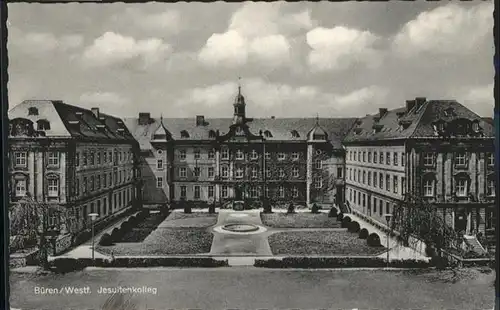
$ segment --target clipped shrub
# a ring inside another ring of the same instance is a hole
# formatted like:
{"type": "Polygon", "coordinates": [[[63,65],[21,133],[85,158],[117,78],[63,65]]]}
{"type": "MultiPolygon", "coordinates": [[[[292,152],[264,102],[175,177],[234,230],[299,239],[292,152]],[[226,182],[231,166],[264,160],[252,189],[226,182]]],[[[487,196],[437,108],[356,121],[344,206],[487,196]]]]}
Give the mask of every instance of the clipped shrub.
{"type": "Polygon", "coordinates": [[[360,231],[360,227],[359,223],[354,221],[355,222],[351,222],[348,227],[348,231],[355,233],[358,233],[360,231]]]}
{"type": "Polygon", "coordinates": [[[381,246],[381,244],[380,237],[375,233],[371,233],[367,238],[367,244],[370,246],[377,247],[381,246]]]}
{"type": "Polygon", "coordinates": [[[102,235],[99,241],[99,245],[105,246],[109,246],[113,244],[113,241],[111,235],[107,233],[106,233],[102,235]]]}
{"type": "Polygon", "coordinates": [[[209,204],[208,211],[210,214],[214,214],[216,209],[215,204],[211,204],[210,206],[209,204]]]}
{"type": "Polygon", "coordinates": [[[189,214],[193,213],[192,212],[192,209],[190,205],[186,204],[185,203],[183,210],[184,208],[184,213],[189,214]]]}
{"type": "Polygon", "coordinates": [[[342,220],[341,227],[346,228],[348,228],[350,224],[353,221],[348,217],[344,217],[342,220]]]}
{"type": "Polygon", "coordinates": [[[342,221],[344,217],[343,213],[339,213],[337,216],[337,220],[339,221],[342,221]]]}
{"type": "Polygon", "coordinates": [[[288,207],[287,212],[288,214],[292,214],[295,213],[295,206],[292,204],[294,203],[290,203],[288,207]]]}
{"type": "Polygon", "coordinates": [[[329,212],[328,215],[328,217],[336,217],[338,216],[338,212],[336,208],[334,207],[332,207],[329,212]]]}
{"type": "Polygon", "coordinates": [[[320,210],[320,208],[317,204],[313,204],[312,209],[311,207],[311,212],[314,214],[318,214],[320,210]]]}
{"type": "Polygon", "coordinates": [[[272,212],[272,208],[271,204],[268,203],[264,205],[263,213],[274,213],[272,212]]]}
{"type": "Polygon", "coordinates": [[[437,252],[435,248],[432,246],[426,246],[425,251],[425,253],[427,257],[431,257],[431,258],[436,256],[437,252]]]}
{"type": "Polygon", "coordinates": [[[359,239],[365,239],[367,238],[369,234],[368,235],[368,230],[364,228],[360,230],[359,233],[359,239]]]}

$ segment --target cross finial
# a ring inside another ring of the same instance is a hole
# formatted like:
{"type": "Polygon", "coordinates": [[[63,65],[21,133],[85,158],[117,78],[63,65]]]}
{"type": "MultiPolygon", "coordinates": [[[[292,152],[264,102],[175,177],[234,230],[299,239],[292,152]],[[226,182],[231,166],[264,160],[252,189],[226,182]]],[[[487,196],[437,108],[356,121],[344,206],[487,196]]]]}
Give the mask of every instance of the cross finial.
{"type": "Polygon", "coordinates": [[[317,113],[316,119],[316,123],[319,124],[319,113],[317,113]]]}
{"type": "Polygon", "coordinates": [[[241,77],[238,77],[238,94],[241,95],[241,77]]]}

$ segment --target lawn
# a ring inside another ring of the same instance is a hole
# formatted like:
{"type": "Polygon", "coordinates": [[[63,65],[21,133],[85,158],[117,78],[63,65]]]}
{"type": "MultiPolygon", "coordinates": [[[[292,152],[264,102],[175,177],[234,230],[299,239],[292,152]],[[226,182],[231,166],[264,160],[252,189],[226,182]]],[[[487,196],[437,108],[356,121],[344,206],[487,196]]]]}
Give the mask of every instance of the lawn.
{"type": "Polygon", "coordinates": [[[96,246],[97,251],[106,254],[112,253],[116,256],[125,255],[139,256],[140,255],[158,255],[201,254],[210,252],[213,236],[207,229],[216,223],[217,218],[217,214],[198,213],[186,214],[178,212],[173,212],[167,218],[160,222],[155,218],[151,218],[139,224],[125,235],[133,242],[118,242],[111,246],[96,246]]]}
{"type": "Polygon", "coordinates": [[[263,224],[269,227],[276,228],[341,228],[341,223],[334,217],[328,217],[328,214],[322,213],[318,214],[308,213],[300,213],[292,214],[280,213],[276,213],[268,214],[262,213],[260,214],[263,224]]]}
{"type": "Polygon", "coordinates": [[[385,247],[371,247],[366,244],[366,240],[359,239],[357,234],[341,231],[308,231],[306,232],[280,232],[270,235],[268,239],[273,255],[328,255],[351,256],[365,256],[378,255],[384,253],[385,247]]]}

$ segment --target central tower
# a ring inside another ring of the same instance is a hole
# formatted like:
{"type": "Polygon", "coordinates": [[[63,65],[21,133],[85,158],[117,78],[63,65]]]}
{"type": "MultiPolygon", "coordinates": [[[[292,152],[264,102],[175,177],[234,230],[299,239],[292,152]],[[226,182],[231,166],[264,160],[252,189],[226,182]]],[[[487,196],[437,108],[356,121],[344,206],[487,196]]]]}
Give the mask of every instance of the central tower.
{"type": "MultiPolygon", "coordinates": [[[[234,107],[234,111],[233,124],[244,124],[245,122],[245,106],[246,108],[245,100],[244,96],[241,93],[241,85],[242,84],[238,83],[238,93],[236,97],[233,105],[234,107]]],[[[241,78],[238,79],[241,80],[241,78]]]]}

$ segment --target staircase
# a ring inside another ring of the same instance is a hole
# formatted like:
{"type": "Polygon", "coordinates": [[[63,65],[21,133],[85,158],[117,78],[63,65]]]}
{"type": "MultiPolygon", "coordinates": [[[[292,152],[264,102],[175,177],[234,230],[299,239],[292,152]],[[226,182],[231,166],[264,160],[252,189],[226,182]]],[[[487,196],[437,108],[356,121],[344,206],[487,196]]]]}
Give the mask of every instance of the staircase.
{"type": "Polygon", "coordinates": [[[464,236],[465,241],[468,247],[474,252],[481,255],[486,254],[488,253],[475,236],[471,236],[465,235],[467,236],[464,236]]]}

